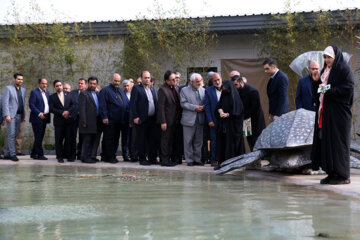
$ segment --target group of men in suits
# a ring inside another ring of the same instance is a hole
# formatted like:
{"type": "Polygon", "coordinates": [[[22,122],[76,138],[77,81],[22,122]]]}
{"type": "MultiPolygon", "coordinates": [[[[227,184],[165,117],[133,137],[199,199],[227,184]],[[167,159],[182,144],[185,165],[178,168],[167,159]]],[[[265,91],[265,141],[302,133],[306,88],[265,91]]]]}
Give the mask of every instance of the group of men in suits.
{"type": "MultiPolygon", "coordinates": [[[[112,163],[118,163],[116,157],[119,145],[120,134],[122,139],[121,148],[124,161],[138,161],[142,165],[160,164],[164,166],[174,166],[182,163],[183,155],[188,166],[199,165],[204,165],[201,150],[204,144],[207,149],[207,143],[203,140],[204,131],[209,131],[210,141],[210,160],[212,166],[217,166],[215,151],[216,147],[216,119],[214,113],[221,96],[222,88],[222,80],[219,73],[211,73],[207,80],[209,84],[204,89],[202,75],[195,73],[191,74],[186,86],[178,86],[180,74],[168,70],[164,75],[164,82],[158,90],[153,87],[150,71],[143,71],[135,86],[129,80],[125,80],[121,84],[121,75],[113,74],[109,85],[98,91],[98,80],[95,76],[87,79],[80,78],[78,82],[78,88],[70,92],[64,91],[63,83],[59,80],[52,82],[55,92],[50,96],[47,89],[48,83],[46,79],[42,78],[38,80],[38,88],[32,90],[29,98],[30,118],[34,135],[34,143],[31,153],[31,159],[46,160],[42,146],[46,126],[51,122],[50,113],[54,114],[53,123],[55,130],[55,140],[56,158],[61,164],[66,158],[69,163],[78,159],[85,163],[96,163],[98,148],[102,134],[102,146],[101,161],[112,163]]],[[[6,158],[17,161],[14,143],[19,130],[20,123],[25,119],[25,90],[22,86],[23,80],[23,74],[15,74],[13,80],[15,84],[5,87],[3,94],[0,98],[0,122],[6,122],[8,129],[8,142],[5,153],[6,158]]],[[[248,137],[250,148],[254,147],[257,138],[265,127],[264,115],[262,110],[258,91],[245,80],[238,71],[231,71],[231,78],[239,92],[244,108],[244,119],[251,119],[252,130],[253,134],[248,137]]],[[[271,77],[266,88],[269,101],[269,117],[271,121],[289,111],[288,94],[289,81],[286,75],[278,69],[276,61],[272,59],[266,59],[263,64],[265,72],[271,77]]],[[[299,81],[297,103],[301,96],[306,96],[307,79],[299,81]]],[[[318,68],[317,62],[310,62],[309,71],[318,68]]],[[[310,101],[305,97],[305,105],[310,101]]]]}

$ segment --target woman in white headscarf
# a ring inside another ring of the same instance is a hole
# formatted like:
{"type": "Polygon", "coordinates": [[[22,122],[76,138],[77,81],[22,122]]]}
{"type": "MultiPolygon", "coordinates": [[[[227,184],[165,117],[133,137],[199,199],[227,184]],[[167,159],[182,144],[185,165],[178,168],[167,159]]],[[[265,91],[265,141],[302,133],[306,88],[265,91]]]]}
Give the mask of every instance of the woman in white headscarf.
{"type": "Polygon", "coordinates": [[[353,94],[354,86],[353,75],[349,65],[344,60],[342,52],[339,47],[333,45],[326,48],[323,55],[325,62],[324,68],[321,72],[320,78],[316,79],[313,83],[313,95],[317,108],[314,135],[312,152],[311,157],[313,170],[318,170],[320,166],[328,175],[328,176],[320,181],[321,184],[350,184],[350,136],[352,117],[351,109],[353,102],[353,94]],[[330,85],[330,89],[318,93],[318,88],[322,87],[330,85]]]}

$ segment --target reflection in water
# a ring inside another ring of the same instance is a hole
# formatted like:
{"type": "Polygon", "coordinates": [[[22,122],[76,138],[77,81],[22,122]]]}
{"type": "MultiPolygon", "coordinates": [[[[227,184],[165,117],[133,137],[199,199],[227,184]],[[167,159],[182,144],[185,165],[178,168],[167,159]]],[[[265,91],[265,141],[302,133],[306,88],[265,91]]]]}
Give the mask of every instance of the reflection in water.
{"type": "Polygon", "coordinates": [[[360,204],[356,200],[310,188],[283,184],[278,182],[254,180],[241,176],[215,176],[211,174],[170,171],[154,171],[111,168],[107,169],[80,167],[56,166],[0,166],[0,239],[118,239],[122,240],[139,239],[292,239],[313,239],[320,233],[325,233],[336,239],[360,239],[360,204]]]}

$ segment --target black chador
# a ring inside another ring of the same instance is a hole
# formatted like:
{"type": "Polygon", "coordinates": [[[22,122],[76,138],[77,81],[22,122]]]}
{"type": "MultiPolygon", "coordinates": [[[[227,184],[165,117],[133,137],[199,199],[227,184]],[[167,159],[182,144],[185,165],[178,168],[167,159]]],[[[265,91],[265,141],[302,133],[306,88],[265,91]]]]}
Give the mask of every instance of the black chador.
{"type": "MultiPolygon", "coordinates": [[[[313,94],[317,109],[316,113],[314,137],[311,157],[312,161],[312,169],[317,170],[321,167],[329,176],[321,182],[333,184],[346,183],[350,176],[350,153],[349,149],[350,145],[350,136],[352,117],[351,109],[353,102],[353,96],[354,86],[353,75],[349,66],[345,61],[343,57],[342,52],[337,46],[332,46],[335,54],[335,58],[329,74],[327,84],[331,84],[331,88],[323,95],[323,104],[322,111],[318,111],[320,103],[319,99],[320,95],[317,90],[321,81],[313,82],[313,94]]],[[[327,67],[325,63],[324,69],[327,67]]],[[[322,70],[323,75],[324,70],[322,70]]]]}
{"type": "Polygon", "coordinates": [[[235,156],[241,155],[245,152],[244,148],[243,127],[243,105],[234,83],[230,81],[224,81],[222,88],[222,92],[215,113],[216,118],[217,116],[216,137],[216,161],[220,164],[224,161],[235,156]],[[224,113],[229,113],[229,117],[225,118],[221,117],[218,111],[220,109],[222,109],[224,113]]]}
{"type": "Polygon", "coordinates": [[[244,110],[244,119],[251,118],[251,128],[252,134],[251,136],[247,136],[247,140],[249,144],[251,152],[252,151],[257,139],[265,127],[265,123],[264,114],[261,105],[259,93],[257,89],[251,85],[247,83],[245,83],[243,88],[239,88],[239,93],[243,104],[244,110]]]}

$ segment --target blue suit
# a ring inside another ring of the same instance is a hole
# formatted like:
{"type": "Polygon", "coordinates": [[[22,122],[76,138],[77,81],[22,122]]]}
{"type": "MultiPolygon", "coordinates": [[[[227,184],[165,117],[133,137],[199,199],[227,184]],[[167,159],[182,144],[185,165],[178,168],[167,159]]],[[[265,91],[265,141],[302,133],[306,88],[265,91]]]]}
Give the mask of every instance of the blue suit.
{"type": "MultiPolygon", "coordinates": [[[[45,108],[45,104],[42,95],[41,91],[39,88],[35,88],[37,89],[32,90],[30,94],[29,101],[29,107],[31,111],[30,113],[30,117],[29,122],[32,123],[49,123],[50,121],[50,114],[49,117],[45,119],[41,119],[39,116],[39,114],[44,112],[45,108]]],[[[49,104],[49,93],[46,89],[45,94],[49,104]]]]}
{"type": "Polygon", "coordinates": [[[269,101],[269,113],[273,116],[278,116],[278,117],[285,113],[289,112],[289,108],[288,93],[289,82],[288,78],[286,74],[279,70],[275,75],[274,77],[269,80],[267,87],[267,93],[269,101]]]}
{"type": "Polygon", "coordinates": [[[105,161],[114,163],[117,162],[116,158],[116,154],[118,147],[119,143],[120,131],[123,144],[122,145],[122,152],[124,159],[128,157],[128,142],[124,141],[128,139],[128,131],[127,124],[128,126],[129,105],[129,101],[123,89],[117,88],[112,84],[110,84],[102,89],[99,94],[99,109],[102,120],[108,119],[108,124],[104,125],[103,135],[102,150],[102,160],[105,161]]]}
{"type": "Polygon", "coordinates": [[[0,125],[2,123],[4,119],[3,120],[2,109],[2,94],[0,94],[0,125]]]}
{"type": "MultiPolygon", "coordinates": [[[[30,114],[30,123],[32,123],[32,127],[34,135],[34,142],[33,147],[31,151],[31,156],[32,158],[36,158],[44,156],[42,145],[43,140],[45,132],[46,126],[50,121],[50,115],[48,112],[46,119],[41,119],[39,116],[40,113],[44,113],[45,107],[45,102],[44,102],[40,88],[35,88],[37,89],[32,90],[30,94],[29,101],[29,107],[31,111],[30,114]]],[[[49,93],[46,89],[45,94],[49,104],[49,93]]]]}
{"type": "MultiPolygon", "coordinates": [[[[204,104],[206,117],[208,123],[213,122],[216,124],[215,110],[218,103],[217,95],[215,86],[213,85],[205,90],[204,104]]],[[[215,160],[216,140],[216,127],[214,126],[215,127],[210,127],[210,138],[211,144],[210,142],[211,157],[211,161],[214,162],[215,160]]]]}
{"type": "Polygon", "coordinates": [[[311,82],[313,81],[310,75],[304,77],[299,79],[297,88],[296,97],[295,102],[296,100],[296,109],[304,108],[304,109],[312,111],[315,111],[315,107],[312,100],[312,87],[311,82]]]}

